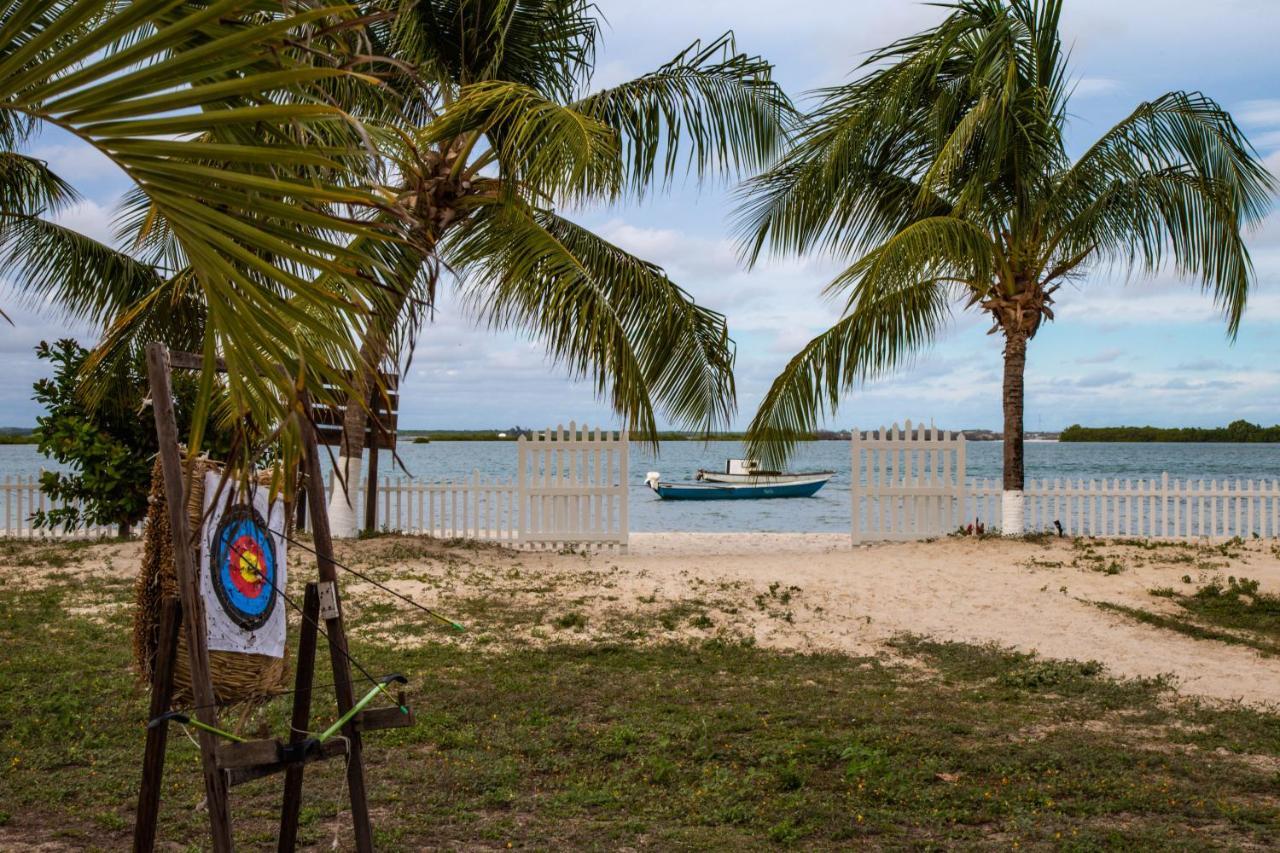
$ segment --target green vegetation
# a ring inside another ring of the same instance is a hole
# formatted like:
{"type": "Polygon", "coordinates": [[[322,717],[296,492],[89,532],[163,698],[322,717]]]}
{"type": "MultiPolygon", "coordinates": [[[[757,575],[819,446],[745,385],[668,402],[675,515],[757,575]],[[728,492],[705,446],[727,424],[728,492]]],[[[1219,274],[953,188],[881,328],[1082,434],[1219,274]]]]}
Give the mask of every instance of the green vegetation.
{"type": "MultiPolygon", "coordinates": [[[[199,3],[134,4],[95,0],[26,0],[3,6],[0,134],[0,266],[22,300],[50,307],[62,319],[105,331],[100,357],[130,359],[147,340],[164,340],[196,317],[197,351],[223,356],[230,370],[228,424],[259,424],[269,432],[295,407],[303,385],[314,400],[333,397],[324,388],[357,360],[359,342],[349,333],[381,291],[364,257],[350,251],[353,240],[383,242],[360,221],[380,202],[354,178],[371,135],[351,121],[350,102],[374,82],[347,69],[371,65],[351,55],[368,47],[348,35],[366,11],[325,0],[304,3],[249,0],[211,9],[199,3]],[[112,163],[129,185],[117,217],[125,252],[74,229],[61,214],[81,200],[76,188],[31,149],[51,128],[93,150],[91,162],[112,163]]],[[[292,462],[302,431],[294,426],[279,432],[280,450],[292,462]]],[[[194,421],[201,426],[212,420],[212,385],[204,385],[194,421]]],[[[251,442],[239,442],[245,461],[258,454],[251,442]]]]}
{"type": "MultiPolygon", "coordinates": [[[[1261,848],[1270,845],[1280,813],[1275,788],[1280,719],[1268,713],[1177,700],[1161,681],[1112,680],[1097,663],[1049,660],[995,648],[902,637],[893,650],[905,660],[781,653],[725,641],[643,644],[596,642],[487,652],[442,641],[448,633],[425,628],[420,642],[394,648],[384,640],[380,602],[352,599],[353,653],[376,672],[403,671],[411,676],[417,726],[368,736],[368,776],[379,849],[434,847],[564,849],[637,847],[757,850],[796,847],[1151,849],[1261,848]]],[[[0,839],[116,849],[127,846],[146,720],[146,695],[128,679],[130,577],[87,570],[80,562],[88,553],[111,554],[116,545],[66,548],[35,581],[25,550],[50,546],[17,542],[5,552],[5,567],[22,567],[0,585],[0,683],[0,839]]],[[[182,848],[208,840],[196,750],[175,731],[166,773],[161,838],[182,848]]],[[[301,842],[309,847],[349,842],[341,762],[328,762],[308,768],[301,842]]],[[[236,787],[231,797],[238,842],[248,850],[273,843],[280,782],[279,776],[236,787]]],[[[286,732],[288,701],[278,700],[244,724],[286,732]]],[[[332,719],[333,694],[326,686],[314,698],[320,721],[332,719]]],[[[564,640],[577,636],[574,611],[560,610],[564,640]]]]}
{"type": "MultiPolygon", "coordinates": [[[[1261,592],[1257,580],[1229,577],[1225,585],[1220,580],[1209,583],[1188,596],[1169,587],[1150,591],[1153,596],[1172,601],[1179,606],[1179,612],[1174,614],[1161,613],[1105,602],[1095,602],[1098,607],[1121,614],[1138,621],[1195,638],[1251,647],[1267,655],[1280,655],[1280,596],[1261,592]]],[[[1190,582],[1190,577],[1185,575],[1184,582],[1190,582]]]]}
{"type": "MultiPolygon", "coordinates": [[[[123,536],[146,514],[153,458],[158,446],[151,417],[141,416],[148,390],[144,367],[139,360],[114,362],[111,375],[97,374],[102,399],[94,406],[86,402],[82,373],[90,352],[69,338],[51,344],[42,341],[36,348],[37,357],[53,366],[53,376],[35,381],[33,399],[45,407],[34,434],[39,452],[69,467],[69,471],[44,471],[40,477],[41,492],[62,506],[34,513],[32,520],[34,527],[73,530],[86,526],[115,525],[123,536]]],[[[197,391],[194,377],[180,374],[173,379],[180,428],[187,428],[197,391]]],[[[226,442],[218,443],[220,431],[206,431],[204,448],[222,456],[227,452],[226,442]]]]}
{"type": "Polygon", "coordinates": [[[0,435],[0,445],[39,444],[39,437],[33,432],[27,433],[18,433],[4,434],[0,435]]]}
{"type": "MultiPolygon", "coordinates": [[[[378,224],[403,240],[393,253],[369,243],[371,260],[395,255],[381,279],[383,295],[373,299],[362,352],[364,366],[350,386],[351,401],[366,400],[376,381],[374,365],[406,360],[418,331],[438,307],[437,286],[457,286],[462,303],[482,325],[523,332],[544,346],[547,357],[590,385],[639,439],[653,436],[659,416],[690,430],[726,427],[736,407],[731,341],[724,316],[701,305],[657,264],[627,252],[566,215],[568,209],[661,193],[678,178],[696,183],[715,177],[743,178],[772,162],[784,142],[794,110],[765,59],[739,50],[731,32],[706,42],[696,40],[651,71],[601,87],[593,85],[603,16],[588,0],[484,3],[394,3],[393,21],[374,14],[363,37],[387,57],[382,80],[391,98],[368,96],[345,106],[355,115],[387,123],[394,132],[371,134],[379,161],[376,191],[385,198],[411,200],[402,208],[378,213],[378,224]]],[[[366,430],[366,407],[348,403],[343,422],[343,455],[359,459],[366,430]]],[[[345,496],[335,489],[332,505],[340,506],[345,496]]]]}
{"type": "Polygon", "coordinates": [[[1269,443],[1280,442],[1280,425],[1265,427],[1243,420],[1235,420],[1225,427],[1213,428],[1164,428],[1148,426],[1086,427],[1076,424],[1067,427],[1060,433],[1059,440],[1063,442],[1219,442],[1242,443],[1269,443]]]}

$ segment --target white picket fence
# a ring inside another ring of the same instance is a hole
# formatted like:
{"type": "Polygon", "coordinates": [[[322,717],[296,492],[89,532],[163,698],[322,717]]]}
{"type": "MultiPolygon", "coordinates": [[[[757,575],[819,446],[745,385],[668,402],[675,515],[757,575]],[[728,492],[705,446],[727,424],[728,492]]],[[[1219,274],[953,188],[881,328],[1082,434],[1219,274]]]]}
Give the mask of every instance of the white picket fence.
{"type": "MultiPolygon", "coordinates": [[[[430,482],[420,482],[402,477],[383,477],[378,485],[377,530],[426,535],[440,538],[467,538],[515,545],[519,539],[519,529],[516,521],[517,489],[513,482],[486,478],[476,471],[467,479],[430,482]]],[[[357,507],[365,506],[364,483],[357,488],[354,502],[357,507]]],[[[330,472],[327,488],[331,496],[335,485],[334,474],[330,472]]]]}
{"type": "MultiPolygon", "coordinates": [[[[1171,479],[1167,473],[1152,478],[1087,480],[1029,480],[1025,486],[1025,530],[1056,532],[1056,521],[1067,535],[1182,540],[1193,539],[1280,538],[1280,480],[1240,479],[1232,481],[1171,479]]],[[[942,537],[972,523],[999,530],[1002,519],[1002,483],[998,480],[965,478],[965,436],[905,422],[902,428],[897,425],[867,433],[852,430],[852,542],[912,540],[942,537]]]]}
{"type": "MultiPolygon", "coordinates": [[[[517,440],[517,473],[513,480],[485,478],[478,471],[461,481],[421,482],[400,477],[383,479],[378,488],[377,529],[447,538],[465,538],[529,549],[560,549],[578,546],[625,550],[629,540],[628,485],[628,433],[582,427],[573,423],[517,440]]],[[[363,483],[356,488],[355,506],[364,507],[363,483]]],[[[331,496],[335,484],[331,473],[327,488],[331,496]]]]}
{"type": "Polygon", "coordinates": [[[909,419],[902,430],[897,425],[864,434],[855,427],[851,432],[852,539],[855,544],[864,541],[888,541],[932,538],[957,529],[965,518],[964,507],[965,436],[918,425],[913,432],[909,419]]]}
{"type": "MultiPolygon", "coordinates": [[[[556,549],[584,547],[626,551],[629,539],[628,482],[629,433],[577,426],[574,422],[516,441],[517,475],[511,479],[486,478],[477,471],[460,481],[424,482],[404,477],[384,477],[378,489],[377,526],[380,530],[487,541],[525,549],[556,549]]],[[[117,534],[114,527],[94,527],[65,534],[60,530],[33,530],[29,519],[33,512],[53,506],[39,489],[38,478],[6,478],[0,488],[3,524],[0,536],[97,538],[117,534]]],[[[364,508],[364,483],[357,485],[353,505],[364,508]]],[[[331,497],[335,483],[331,472],[327,488],[331,497]]]]}
{"type": "Polygon", "coordinates": [[[91,539],[116,536],[119,529],[114,525],[97,525],[65,532],[59,527],[52,529],[32,527],[32,516],[38,511],[47,511],[63,506],[64,502],[50,500],[40,489],[38,476],[31,475],[24,478],[6,476],[0,484],[0,504],[2,508],[3,526],[0,530],[0,537],[25,538],[66,538],[91,539]]]}
{"type": "MultiPolygon", "coordinates": [[[[1142,479],[1065,480],[1028,480],[1025,489],[1025,524],[1027,531],[1056,530],[1055,521],[1061,524],[1066,535],[1182,540],[1191,539],[1280,538],[1280,480],[1193,480],[1171,479],[1166,472],[1158,478],[1142,479]]],[[[976,520],[995,529],[1001,527],[1001,482],[987,479],[972,481],[967,491],[966,523],[976,520]]]]}

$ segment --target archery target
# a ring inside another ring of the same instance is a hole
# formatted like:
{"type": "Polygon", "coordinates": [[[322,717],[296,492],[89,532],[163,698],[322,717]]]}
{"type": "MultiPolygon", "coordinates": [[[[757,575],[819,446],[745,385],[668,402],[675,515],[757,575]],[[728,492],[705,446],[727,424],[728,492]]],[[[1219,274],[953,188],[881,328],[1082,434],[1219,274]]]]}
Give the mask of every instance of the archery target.
{"type": "Polygon", "coordinates": [[[201,544],[201,584],[204,597],[209,649],[279,656],[283,656],[285,623],[281,595],[286,583],[285,546],[283,537],[284,509],[281,501],[268,503],[267,487],[254,488],[247,494],[236,494],[234,484],[222,483],[222,495],[217,495],[221,474],[208,471],[205,481],[205,524],[201,544]]]}
{"type": "Polygon", "coordinates": [[[276,602],[276,551],[265,520],[251,505],[239,502],[225,511],[215,531],[211,567],[214,573],[213,586],[217,599],[231,620],[242,629],[253,630],[265,624],[273,612],[276,602]]]}

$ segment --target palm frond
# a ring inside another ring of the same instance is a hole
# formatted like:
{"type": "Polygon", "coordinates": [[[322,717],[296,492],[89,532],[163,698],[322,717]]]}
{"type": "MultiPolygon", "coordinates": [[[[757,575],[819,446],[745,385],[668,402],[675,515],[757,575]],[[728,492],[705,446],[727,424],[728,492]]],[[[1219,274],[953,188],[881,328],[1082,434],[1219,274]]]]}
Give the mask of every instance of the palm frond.
{"type": "MultiPolygon", "coordinates": [[[[354,303],[307,285],[318,269],[349,277],[351,290],[360,290],[359,262],[342,247],[361,228],[327,214],[333,204],[373,205],[369,194],[334,183],[329,165],[316,163],[315,152],[294,141],[307,127],[323,128],[325,140],[347,138],[351,149],[359,147],[360,137],[343,113],[307,94],[316,83],[348,72],[299,62],[293,39],[313,23],[347,15],[345,7],[320,3],[281,4],[272,0],[219,0],[209,3],[118,4],[110,0],[30,0],[0,13],[0,44],[16,46],[0,54],[0,112],[58,126],[98,149],[133,180],[171,232],[208,307],[205,355],[226,358],[233,403],[265,425],[280,420],[296,390],[292,380],[317,359],[316,339],[335,345],[349,364],[355,359],[356,342],[346,339],[354,303]],[[275,158],[230,156],[226,145],[269,145],[275,158]]],[[[62,247],[89,251],[88,244],[62,239],[62,247]]],[[[50,251],[49,262],[75,256],[50,251]]],[[[58,271],[50,266],[44,284],[58,271]]]]}
{"type": "Polygon", "coordinates": [[[1257,225],[1268,214],[1277,185],[1229,114],[1214,101],[1198,93],[1173,92],[1142,105],[1106,133],[1058,179],[1053,198],[1050,265],[1092,246],[1100,257],[1151,273],[1158,269],[1169,252],[1178,272],[1198,277],[1223,310],[1232,336],[1238,331],[1253,280],[1252,267],[1241,230],[1257,225]]]}
{"type": "Polygon", "coordinates": [[[159,285],[160,279],[152,267],[126,254],[66,227],[35,216],[0,216],[0,275],[10,278],[13,288],[33,305],[48,303],[63,311],[67,317],[104,326],[144,295],[159,285]]]}
{"type": "Polygon", "coordinates": [[[79,200],[80,196],[74,187],[53,172],[44,161],[17,152],[0,150],[0,216],[23,215],[36,216],[56,212],[79,200]]]}
{"type": "Polygon", "coordinates": [[[531,88],[510,82],[492,81],[466,86],[437,120],[422,131],[419,142],[423,146],[449,142],[468,135],[489,138],[507,190],[546,200],[567,196],[611,194],[621,179],[616,136],[608,126],[583,113],[555,102],[531,88]]]}
{"type": "Polygon", "coordinates": [[[902,366],[911,356],[932,341],[948,318],[950,294],[946,281],[923,279],[888,289],[858,286],[851,309],[839,322],[809,342],[787,365],[774,381],[749,425],[746,443],[748,456],[762,460],[765,465],[781,467],[800,441],[806,439],[823,415],[836,412],[841,394],[859,384],[884,375],[902,366]]]}
{"type": "Polygon", "coordinates": [[[387,36],[388,54],[413,64],[425,79],[445,88],[489,81],[507,81],[533,89],[548,98],[567,103],[576,89],[591,75],[599,29],[594,4],[587,0],[410,0],[398,4],[398,15],[387,36]]]}
{"type": "Polygon", "coordinates": [[[723,317],[698,306],[659,270],[562,218],[512,202],[495,202],[480,209],[444,252],[450,266],[464,278],[468,305],[481,320],[495,327],[523,329],[543,341],[551,358],[577,377],[590,377],[596,390],[640,437],[656,435],[655,408],[680,425],[708,430],[727,421],[733,409],[732,356],[723,317]]]}
{"type": "Polygon", "coordinates": [[[614,129],[621,140],[629,189],[641,195],[655,184],[668,184],[682,168],[702,180],[714,169],[729,174],[756,172],[769,164],[781,150],[796,116],[791,101],[772,78],[772,65],[762,58],[738,52],[731,32],[707,44],[697,40],[655,71],[582,98],[570,106],[614,129]]]}

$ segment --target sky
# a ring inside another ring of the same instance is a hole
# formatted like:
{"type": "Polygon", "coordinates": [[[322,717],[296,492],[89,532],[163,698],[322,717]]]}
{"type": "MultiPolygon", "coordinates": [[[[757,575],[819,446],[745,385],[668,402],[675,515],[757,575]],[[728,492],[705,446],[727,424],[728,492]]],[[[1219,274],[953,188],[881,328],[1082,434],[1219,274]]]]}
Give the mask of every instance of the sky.
{"type": "MultiPolygon", "coordinates": [[[[1168,273],[1133,279],[1100,268],[1059,292],[1055,319],[1031,341],[1026,380],[1026,429],[1054,431],[1072,423],[1218,426],[1240,417],[1270,425],[1280,420],[1280,214],[1276,211],[1248,238],[1257,284],[1239,337],[1229,341],[1220,314],[1196,282],[1168,273]]],[[[1280,175],[1280,21],[1275,0],[1067,0],[1062,29],[1076,86],[1067,141],[1078,152],[1139,104],[1173,89],[1201,90],[1230,109],[1272,171],[1280,175]]],[[[839,308],[820,297],[825,284],[843,267],[838,257],[769,259],[749,271],[741,264],[733,236],[731,179],[703,185],[680,179],[670,191],[641,203],[570,211],[570,216],[623,248],[660,265],[701,303],[725,314],[737,349],[738,414],[733,427],[744,427],[775,375],[804,343],[838,319],[839,308]]],[[[711,40],[731,29],[741,50],[772,61],[776,78],[801,106],[812,103],[806,92],[847,81],[869,50],[928,27],[944,14],[936,7],[908,0],[793,0],[784,8],[764,0],[599,0],[605,30],[594,84],[607,87],[659,66],[695,39],[711,40]]],[[[477,327],[445,287],[434,322],[422,329],[402,392],[402,428],[474,428],[548,425],[572,420],[615,427],[618,421],[587,384],[574,382],[545,358],[538,342],[477,327]]],[[[848,392],[825,426],[870,428],[908,418],[950,428],[1000,428],[1001,343],[982,316],[957,309],[940,339],[899,373],[848,392]]],[[[48,371],[32,354],[38,341],[71,335],[90,345],[96,334],[67,321],[47,306],[27,305],[0,287],[0,305],[15,322],[0,328],[0,426],[33,426],[40,409],[31,400],[31,383],[48,371]]],[[[110,240],[116,203],[129,184],[113,165],[71,137],[51,131],[36,140],[31,151],[78,188],[85,200],[59,219],[100,239],[110,240]]]]}

